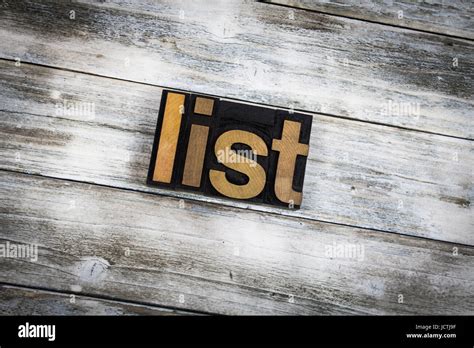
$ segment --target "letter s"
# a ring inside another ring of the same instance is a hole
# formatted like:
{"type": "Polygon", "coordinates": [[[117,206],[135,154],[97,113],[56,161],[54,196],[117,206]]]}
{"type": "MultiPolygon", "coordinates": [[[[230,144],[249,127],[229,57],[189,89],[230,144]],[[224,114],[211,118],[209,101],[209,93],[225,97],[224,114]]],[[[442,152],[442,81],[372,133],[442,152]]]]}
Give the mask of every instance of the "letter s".
{"type": "MultiPolygon", "coordinates": [[[[249,158],[241,158],[244,156],[235,153],[236,163],[222,163],[227,167],[242,173],[248,177],[249,181],[244,185],[237,185],[229,182],[224,171],[210,169],[209,176],[211,183],[216,190],[223,195],[228,197],[240,199],[249,199],[257,196],[263,191],[266,180],[266,174],[264,168],[255,161],[249,158]]],[[[261,156],[268,156],[268,149],[262,138],[251,132],[239,130],[232,130],[224,133],[217,139],[215,146],[215,153],[216,155],[222,151],[232,151],[231,146],[236,143],[242,143],[251,147],[254,154],[261,156]]]]}

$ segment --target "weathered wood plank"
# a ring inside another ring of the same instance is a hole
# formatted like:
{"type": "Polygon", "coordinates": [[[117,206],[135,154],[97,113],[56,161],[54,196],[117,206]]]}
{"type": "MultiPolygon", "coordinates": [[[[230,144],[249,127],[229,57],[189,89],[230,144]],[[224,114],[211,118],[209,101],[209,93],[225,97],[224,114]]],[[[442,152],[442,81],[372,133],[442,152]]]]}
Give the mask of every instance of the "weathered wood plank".
{"type": "Polygon", "coordinates": [[[365,20],[431,32],[456,36],[470,39],[474,39],[474,8],[471,0],[436,0],[424,1],[394,0],[384,1],[376,0],[366,1],[354,0],[350,1],[332,0],[315,1],[313,0],[262,0],[264,2],[311,10],[365,20]]]}
{"type": "Polygon", "coordinates": [[[1,284],[0,287],[0,315],[108,315],[190,315],[190,312],[176,311],[152,306],[135,304],[118,301],[97,298],[70,293],[63,293],[1,284]]]}
{"type": "Polygon", "coordinates": [[[113,298],[200,311],[233,314],[468,314],[474,313],[474,248],[458,245],[285,217],[196,202],[181,203],[179,199],[2,171],[0,177],[0,243],[38,243],[38,260],[5,258],[0,260],[0,280],[28,286],[45,287],[59,291],[93,294],[106,294],[113,298]],[[330,254],[329,249],[349,246],[355,246],[351,253],[330,254]],[[399,295],[403,295],[403,303],[399,303],[399,295]]]}
{"type": "Polygon", "coordinates": [[[2,61],[0,65],[0,98],[3,102],[0,120],[0,168],[150,192],[159,193],[235,206],[357,226],[473,245],[474,241],[473,194],[474,143],[470,141],[426,134],[317,115],[312,116],[314,121],[306,174],[303,206],[297,211],[268,207],[154,188],[145,185],[161,92],[160,88],[28,65],[14,67],[13,63],[2,61]],[[94,113],[75,112],[73,108],[64,107],[65,102],[74,106],[90,104],[94,105],[94,113]]]}
{"type": "Polygon", "coordinates": [[[0,13],[0,57],[32,62],[114,77],[286,107],[324,113],[385,124],[472,139],[474,135],[474,124],[472,120],[472,96],[474,72],[473,42],[295,9],[290,19],[287,8],[260,3],[240,1],[205,1],[186,4],[171,0],[158,1],[109,1],[101,3],[8,1],[3,3],[0,13]]]}

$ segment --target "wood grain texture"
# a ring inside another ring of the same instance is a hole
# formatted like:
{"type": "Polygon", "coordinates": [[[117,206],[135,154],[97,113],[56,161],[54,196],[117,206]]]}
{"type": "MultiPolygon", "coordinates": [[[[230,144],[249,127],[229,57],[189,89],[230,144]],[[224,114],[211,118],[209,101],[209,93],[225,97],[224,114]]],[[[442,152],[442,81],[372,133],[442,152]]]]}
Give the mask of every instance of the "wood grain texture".
{"type": "Polygon", "coordinates": [[[198,311],[234,314],[474,314],[474,248],[464,246],[279,216],[197,202],[187,201],[155,195],[0,171],[0,243],[38,243],[38,260],[3,258],[0,263],[0,281],[14,282],[26,286],[43,287],[69,293],[106,294],[111,298],[198,311]],[[355,245],[360,252],[349,254],[328,253],[328,248],[355,245]],[[400,293],[405,298],[403,303],[398,302],[400,293]]]}
{"type": "Polygon", "coordinates": [[[296,205],[300,205],[302,200],[302,193],[294,191],[292,186],[296,165],[297,155],[308,156],[309,150],[309,145],[299,143],[301,124],[297,122],[289,121],[285,120],[281,137],[281,139],[274,139],[272,143],[272,150],[279,151],[278,159],[278,163],[275,181],[275,192],[277,197],[282,201],[288,203],[290,202],[296,205]]]}
{"type": "Polygon", "coordinates": [[[354,0],[350,1],[332,0],[314,1],[316,0],[263,0],[264,2],[283,5],[303,9],[307,9],[332,14],[404,27],[431,32],[456,36],[470,39],[474,39],[474,23],[472,19],[474,16],[472,1],[468,0],[435,0],[425,1],[393,0],[385,1],[377,0],[366,1],[354,0]]]}
{"type": "Polygon", "coordinates": [[[195,113],[208,116],[212,116],[214,104],[214,100],[210,98],[197,97],[195,102],[194,113],[195,113]]]}
{"type": "Polygon", "coordinates": [[[134,304],[79,295],[76,293],[64,293],[6,285],[0,285],[0,315],[5,316],[13,315],[17,316],[30,315],[190,315],[190,312],[178,311],[145,305],[134,304]]]}
{"type": "Polygon", "coordinates": [[[208,139],[209,127],[200,125],[193,124],[191,128],[189,141],[187,149],[183,175],[182,184],[195,187],[200,187],[201,183],[206,147],[208,139]]]}
{"type": "Polygon", "coordinates": [[[313,115],[313,128],[305,179],[304,204],[299,211],[268,207],[216,198],[207,198],[191,193],[176,192],[145,186],[161,92],[159,88],[23,64],[19,69],[11,62],[1,61],[0,66],[0,98],[3,102],[0,120],[0,168],[142,191],[152,192],[197,200],[207,200],[215,203],[369,228],[472,245],[474,244],[473,199],[474,144],[470,141],[439,136],[317,115],[313,115]],[[64,100],[73,103],[95,103],[94,117],[63,111],[64,100]]]}
{"type": "Polygon", "coordinates": [[[158,182],[169,183],[171,182],[179,137],[182,115],[182,109],[184,109],[184,105],[185,95],[178,93],[168,93],[166,101],[160,134],[160,138],[158,146],[158,150],[156,158],[156,162],[153,174],[153,180],[158,182]]]}
{"type": "Polygon", "coordinates": [[[472,139],[474,134],[472,91],[474,71],[473,42],[300,10],[293,10],[295,20],[288,17],[289,8],[245,1],[205,1],[186,4],[172,0],[135,2],[120,0],[100,3],[42,1],[38,3],[27,1],[10,1],[1,3],[0,20],[0,57],[59,67],[164,86],[298,109],[472,139]],[[69,12],[75,10],[75,19],[70,19],[69,12]]]}

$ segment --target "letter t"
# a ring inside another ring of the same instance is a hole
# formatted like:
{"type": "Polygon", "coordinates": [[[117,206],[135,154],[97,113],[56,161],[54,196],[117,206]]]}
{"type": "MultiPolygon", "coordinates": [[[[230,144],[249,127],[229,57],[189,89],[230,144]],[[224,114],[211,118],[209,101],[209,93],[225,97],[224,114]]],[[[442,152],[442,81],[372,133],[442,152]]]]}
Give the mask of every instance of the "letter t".
{"type": "Polygon", "coordinates": [[[308,156],[309,145],[299,143],[301,123],[287,120],[285,120],[281,139],[274,139],[272,145],[272,150],[278,151],[279,153],[275,183],[275,193],[278,199],[285,203],[292,203],[295,205],[301,205],[302,193],[293,190],[293,180],[296,164],[297,155],[308,156]]]}

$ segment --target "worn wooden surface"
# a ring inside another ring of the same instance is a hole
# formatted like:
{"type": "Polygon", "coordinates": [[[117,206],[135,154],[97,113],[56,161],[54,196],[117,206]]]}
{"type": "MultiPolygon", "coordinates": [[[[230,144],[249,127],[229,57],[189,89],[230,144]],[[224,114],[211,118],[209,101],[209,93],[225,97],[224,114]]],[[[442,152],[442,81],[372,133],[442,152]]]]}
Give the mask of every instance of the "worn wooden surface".
{"type": "MultiPolygon", "coordinates": [[[[0,243],[39,243],[39,261],[0,258],[0,296],[0,314],[171,314],[175,313],[274,314],[474,314],[474,256],[473,171],[474,165],[472,96],[474,61],[472,40],[445,36],[468,36],[437,27],[442,35],[251,1],[202,2],[152,1],[119,1],[107,2],[2,1],[0,5],[0,243]],[[303,110],[314,115],[302,208],[298,211],[241,203],[145,186],[162,86],[303,110]],[[356,257],[329,256],[327,248],[355,246],[364,252],[356,257]],[[63,302],[72,294],[79,296],[75,307],[63,302]],[[68,112],[70,105],[83,107],[81,112],[68,112]]],[[[456,29],[469,30],[461,21],[456,29]]],[[[385,23],[382,13],[375,22],[385,23]]]]}
{"type": "Polygon", "coordinates": [[[193,313],[178,311],[156,307],[112,300],[103,299],[75,294],[58,292],[7,285],[0,285],[0,313],[3,315],[16,315],[20,314],[25,315],[188,315],[193,313]]]}
{"type": "Polygon", "coordinates": [[[5,258],[0,265],[0,280],[31,286],[51,287],[64,292],[79,290],[87,293],[166,306],[229,314],[403,314],[474,313],[474,248],[335,225],[291,218],[234,208],[218,208],[215,204],[187,201],[183,204],[179,199],[51,179],[16,173],[0,172],[1,210],[0,221],[2,242],[38,243],[38,262],[5,258]],[[355,243],[364,247],[364,252],[351,259],[330,257],[326,250],[327,246],[355,243]],[[399,294],[404,295],[404,303],[398,303],[399,294]],[[456,257],[453,252],[453,247],[458,248],[456,257]]]}
{"type": "Polygon", "coordinates": [[[431,0],[427,1],[399,0],[373,0],[369,1],[359,0],[348,1],[334,0],[324,0],[320,1],[310,0],[264,0],[265,2],[283,5],[296,8],[312,10],[337,15],[392,25],[437,33],[447,35],[451,35],[470,39],[474,39],[474,23],[472,19],[474,16],[474,7],[471,0],[431,0]]]}
{"type": "Polygon", "coordinates": [[[295,19],[288,19],[288,8],[249,1],[200,1],[189,3],[172,0],[135,2],[119,1],[88,4],[80,2],[16,1],[4,2],[0,14],[0,57],[77,70],[90,73],[251,101],[381,123],[472,139],[474,135],[474,124],[472,120],[472,90],[474,71],[473,42],[300,10],[294,10],[295,19]],[[75,10],[75,19],[70,19],[69,12],[75,10]],[[455,58],[459,64],[453,66],[455,58]]]}
{"type": "Polygon", "coordinates": [[[192,193],[176,192],[145,186],[161,93],[159,88],[23,64],[19,69],[12,62],[0,61],[0,75],[3,81],[0,92],[3,103],[0,120],[1,146],[0,168],[131,189],[165,194],[295,216],[467,244],[474,245],[473,191],[474,145],[471,141],[421,133],[320,115],[313,115],[313,127],[305,180],[304,203],[300,210],[281,209],[202,196],[192,193]],[[63,100],[77,103],[91,102],[95,104],[95,115],[69,115],[55,108],[63,106],[63,100]]]}

